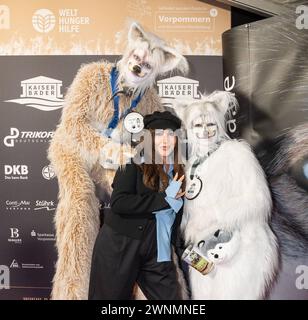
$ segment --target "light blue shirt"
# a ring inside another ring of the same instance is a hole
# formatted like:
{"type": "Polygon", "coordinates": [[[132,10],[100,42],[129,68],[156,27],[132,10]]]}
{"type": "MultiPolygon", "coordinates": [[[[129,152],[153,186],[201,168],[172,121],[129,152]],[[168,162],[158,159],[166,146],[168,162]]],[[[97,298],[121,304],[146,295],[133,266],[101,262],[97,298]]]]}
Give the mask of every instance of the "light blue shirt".
{"type": "MultiPolygon", "coordinates": [[[[176,214],[181,208],[183,204],[183,200],[181,198],[175,199],[175,197],[179,190],[181,186],[181,182],[173,181],[172,171],[174,165],[170,164],[169,169],[167,173],[169,178],[169,185],[165,191],[166,195],[165,200],[170,204],[170,208],[152,212],[156,217],[157,246],[157,262],[171,261],[171,232],[172,226],[175,220],[176,214]]],[[[166,171],[165,165],[164,170],[166,171]]]]}

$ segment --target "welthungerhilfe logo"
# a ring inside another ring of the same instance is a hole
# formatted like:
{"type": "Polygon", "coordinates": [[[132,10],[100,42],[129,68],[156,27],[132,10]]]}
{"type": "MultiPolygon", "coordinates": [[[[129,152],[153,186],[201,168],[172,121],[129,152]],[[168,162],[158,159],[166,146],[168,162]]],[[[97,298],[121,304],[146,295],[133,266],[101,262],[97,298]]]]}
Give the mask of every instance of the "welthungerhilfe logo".
{"type": "Polygon", "coordinates": [[[55,26],[56,22],[56,20],[55,16],[52,11],[51,11],[47,9],[39,9],[33,14],[32,21],[33,26],[35,30],[41,33],[47,33],[53,30],[55,26]]]}

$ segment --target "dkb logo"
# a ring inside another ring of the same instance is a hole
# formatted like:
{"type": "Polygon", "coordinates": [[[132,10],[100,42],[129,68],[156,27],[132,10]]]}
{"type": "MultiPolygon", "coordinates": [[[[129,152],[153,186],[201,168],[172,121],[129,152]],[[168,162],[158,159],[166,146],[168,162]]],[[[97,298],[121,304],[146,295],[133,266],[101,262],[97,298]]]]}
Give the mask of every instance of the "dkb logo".
{"type": "Polygon", "coordinates": [[[28,173],[28,167],[25,165],[5,165],[4,167],[5,175],[27,175],[28,173]]]}

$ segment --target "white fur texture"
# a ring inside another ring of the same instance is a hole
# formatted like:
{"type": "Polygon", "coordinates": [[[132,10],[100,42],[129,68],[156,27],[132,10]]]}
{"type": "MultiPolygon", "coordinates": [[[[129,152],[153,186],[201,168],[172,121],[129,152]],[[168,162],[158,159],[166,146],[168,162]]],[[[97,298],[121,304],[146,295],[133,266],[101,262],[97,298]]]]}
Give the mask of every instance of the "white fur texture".
{"type": "MultiPolygon", "coordinates": [[[[226,230],[232,232],[238,232],[235,239],[240,238],[236,246],[236,250],[225,248],[227,259],[218,263],[210,274],[204,276],[193,268],[189,268],[189,278],[193,299],[261,299],[265,297],[267,289],[274,279],[278,266],[278,253],[276,239],[268,224],[272,208],[272,200],[264,173],[249,145],[244,141],[228,139],[198,167],[198,175],[203,183],[203,187],[198,197],[193,200],[185,200],[183,217],[181,226],[185,239],[186,244],[192,242],[196,244],[201,240],[205,239],[211,235],[218,229],[226,230]]],[[[217,107],[220,102],[215,100],[209,101],[205,97],[200,101],[196,101],[180,110],[185,126],[189,128],[191,119],[203,112],[207,112],[209,104],[215,103],[218,111],[224,107],[217,107]]],[[[186,166],[187,180],[189,179],[190,168],[195,158],[191,158],[186,166]]]]}

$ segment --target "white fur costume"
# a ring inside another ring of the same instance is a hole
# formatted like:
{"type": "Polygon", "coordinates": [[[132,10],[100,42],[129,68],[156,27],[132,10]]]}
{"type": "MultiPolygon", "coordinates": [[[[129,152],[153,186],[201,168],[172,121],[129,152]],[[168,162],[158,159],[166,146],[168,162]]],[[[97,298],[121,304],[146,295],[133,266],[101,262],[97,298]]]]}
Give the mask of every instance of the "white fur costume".
{"type": "Polygon", "coordinates": [[[271,197],[265,176],[248,143],[241,140],[232,140],[226,136],[225,116],[230,103],[235,107],[237,103],[234,97],[229,93],[225,92],[215,92],[211,95],[185,105],[180,103],[174,108],[183,121],[188,132],[188,142],[192,144],[192,154],[186,167],[187,178],[186,183],[188,184],[192,165],[196,158],[211,154],[196,168],[196,174],[203,181],[203,186],[199,195],[193,200],[185,200],[183,217],[181,227],[184,234],[186,244],[192,242],[197,245],[199,241],[207,238],[219,229],[234,233],[230,242],[221,248],[223,257],[221,261],[213,259],[212,254],[207,256],[216,263],[213,271],[207,275],[203,275],[193,268],[189,267],[189,278],[192,294],[192,299],[261,299],[265,296],[267,288],[273,280],[278,264],[278,255],[276,239],[268,225],[272,207],[271,197]],[[205,128],[209,122],[217,124],[217,133],[210,139],[205,139],[200,133],[200,128],[205,128]],[[199,133],[196,135],[196,127],[199,133]]]}

